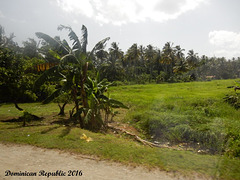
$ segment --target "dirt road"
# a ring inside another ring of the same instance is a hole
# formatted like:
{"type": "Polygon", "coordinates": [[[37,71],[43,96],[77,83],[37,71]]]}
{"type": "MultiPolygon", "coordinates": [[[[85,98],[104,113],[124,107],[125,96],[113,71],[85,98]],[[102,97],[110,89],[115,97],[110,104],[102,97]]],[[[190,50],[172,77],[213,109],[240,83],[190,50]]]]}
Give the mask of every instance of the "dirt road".
{"type": "Polygon", "coordinates": [[[96,180],[124,180],[122,179],[131,180],[163,180],[186,179],[186,177],[179,176],[177,177],[172,174],[161,171],[155,170],[150,171],[141,167],[134,168],[122,165],[118,163],[114,163],[105,161],[99,161],[88,158],[80,155],[72,154],[64,152],[57,150],[52,150],[39,148],[26,145],[2,144],[0,142],[0,179],[28,179],[26,180],[35,179],[73,179],[96,180]]]}

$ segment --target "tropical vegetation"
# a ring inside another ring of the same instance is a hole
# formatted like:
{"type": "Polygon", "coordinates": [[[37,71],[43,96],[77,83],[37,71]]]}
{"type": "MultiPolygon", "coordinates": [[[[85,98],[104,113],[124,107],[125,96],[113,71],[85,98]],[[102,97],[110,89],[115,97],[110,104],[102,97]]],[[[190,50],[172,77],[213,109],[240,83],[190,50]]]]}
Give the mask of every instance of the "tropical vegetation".
{"type": "Polygon", "coordinates": [[[83,25],[79,37],[70,26],[59,25],[58,30],[68,32],[68,41],[57,36],[52,37],[42,32],[36,32],[38,41],[30,38],[22,43],[22,48],[14,40],[14,33],[9,36],[5,35],[4,28],[0,25],[0,103],[12,103],[23,114],[20,119],[25,127],[30,121],[42,119],[33,113],[25,110],[22,103],[42,102],[44,104],[54,102],[59,109],[59,115],[67,115],[69,124],[96,132],[102,131],[107,132],[108,125],[117,114],[116,108],[130,109],[125,118],[142,134],[142,138],[161,143],[186,143],[192,146],[200,147],[209,153],[216,154],[227,154],[233,157],[239,157],[239,133],[236,122],[239,115],[239,82],[226,83],[225,90],[220,92],[219,87],[224,88],[219,83],[212,92],[211,96],[205,96],[204,92],[200,93],[192,87],[185,88],[186,82],[194,84],[194,81],[208,81],[220,79],[235,79],[240,77],[240,58],[234,58],[228,61],[226,58],[208,57],[204,55],[200,56],[194,50],[190,50],[185,54],[185,49],[178,45],[168,42],[160,49],[151,45],[143,46],[135,43],[124,53],[117,42],[112,42],[106,51],[106,45],[110,38],[108,37],[98,42],[90,52],[87,48],[88,40],[88,29],[83,25]],[[148,101],[161,102],[150,106],[143,103],[148,101]],[[227,108],[234,118],[230,122],[227,108]],[[226,129],[221,129],[220,124],[226,125],[226,129]],[[147,94],[141,94],[143,89],[147,90],[147,94]],[[153,90],[147,88],[152,86],[157,88],[153,90]],[[129,91],[132,97],[127,99],[129,91]],[[228,104],[232,105],[235,110],[231,109],[228,104]],[[175,92],[167,88],[173,87],[175,92]],[[146,86],[133,84],[147,84],[146,86]],[[224,116],[219,111],[225,112],[224,116]],[[162,86],[163,90],[157,89],[162,86]],[[226,87],[233,88],[232,91],[226,87]]]}
{"type": "MultiPolygon", "coordinates": [[[[235,109],[232,105],[225,103],[223,97],[235,90],[226,88],[233,84],[235,80],[212,80],[214,81],[200,82],[174,83],[116,86],[110,87],[109,92],[112,98],[119,100],[129,107],[129,109],[118,109],[111,124],[121,128],[125,128],[129,132],[134,133],[143,139],[153,142],[161,148],[147,146],[135,140],[135,137],[127,133],[109,129],[109,130],[96,133],[80,128],[78,123],[75,125],[68,121],[69,115],[57,117],[59,110],[56,103],[43,104],[39,102],[19,104],[25,111],[43,118],[38,120],[33,120],[29,119],[26,126],[22,128],[22,120],[17,118],[22,116],[23,112],[19,111],[11,104],[1,104],[0,111],[0,141],[4,143],[12,143],[29,144],[41,147],[50,148],[55,148],[72,152],[91,155],[98,158],[111,160],[135,166],[140,164],[149,168],[158,168],[172,172],[181,172],[192,179],[200,174],[215,179],[239,179],[240,175],[239,168],[240,164],[239,157],[239,124],[240,115],[239,110],[235,109]]],[[[74,107],[74,103],[66,105],[65,110],[70,111],[74,107]]]]}
{"type": "Polygon", "coordinates": [[[14,40],[14,34],[6,35],[2,26],[0,28],[0,121],[0,142],[11,142],[26,143],[44,147],[66,149],[76,152],[93,155],[126,163],[138,163],[165,169],[183,171],[188,170],[206,174],[216,178],[230,179],[239,178],[240,137],[239,133],[240,105],[239,84],[240,72],[240,57],[231,59],[201,56],[192,49],[186,51],[179,45],[175,45],[171,42],[166,42],[162,49],[149,45],[145,46],[135,43],[123,53],[117,42],[112,42],[107,50],[108,37],[96,43],[92,50],[87,50],[88,40],[88,29],[82,25],[81,33],[76,33],[70,26],[58,25],[58,31],[67,31],[68,35],[67,41],[58,36],[52,37],[42,32],[36,32],[37,40],[30,38],[23,42],[21,47],[14,40]],[[139,139],[143,142],[149,142],[158,147],[166,147],[170,149],[146,147],[134,141],[139,139]],[[79,137],[83,133],[91,136],[87,143],[79,137]],[[112,124],[118,127],[112,126],[113,132],[109,129],[112,124]],[[128,129],[133,130],[136,134],[127,131],[128,129]],[[129,128],[124,130],[120,127],[129,128]],[[210,164],[209,159],[213,160],[210,164]]]}

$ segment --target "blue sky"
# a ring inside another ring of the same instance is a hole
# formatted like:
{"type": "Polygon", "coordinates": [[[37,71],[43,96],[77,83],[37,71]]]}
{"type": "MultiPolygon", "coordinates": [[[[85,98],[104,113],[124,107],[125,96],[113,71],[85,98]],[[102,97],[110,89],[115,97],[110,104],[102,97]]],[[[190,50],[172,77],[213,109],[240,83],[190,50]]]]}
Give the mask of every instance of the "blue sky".
{"type": "Polygon", "coordinates": [[[35,32],[43,32],[52,36],[59,35],[65,39],[66,33],[57,31],[57,26],[61,24],[71,26],[80,37],[82,23],[88,28],[89,36],[89,44],[88,49],[90,50],[97,42],[106,37],[110,37],[109,45],[114,41],[118,43],[121,49],[125,51],[134,43],[146,46],[150,44],[161,49],[166,42],[171,42],[184,48],[186,53],[192,48],[199,56],[203,55],[220,57],[224,56],[228,58],[236,57],[240,57],[240,13],[239,9],[240,5],[240,0],[40,0],[0,0],[0,23],[5,29],[6,35],[14,31],[16,41],[20,44],[28,38],[33,38],[36,40],[35,32]]]}

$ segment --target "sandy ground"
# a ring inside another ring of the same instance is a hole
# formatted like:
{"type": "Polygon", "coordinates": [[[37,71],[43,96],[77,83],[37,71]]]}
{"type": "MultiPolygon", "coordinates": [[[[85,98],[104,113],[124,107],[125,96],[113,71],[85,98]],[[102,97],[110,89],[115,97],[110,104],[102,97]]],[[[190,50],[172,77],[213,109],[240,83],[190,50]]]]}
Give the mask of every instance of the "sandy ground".
{"type": "Polygon", "coordinates": [[[35,179],[73,179],[96,180],[124,180],[122,179],[131,180],[165,180],[188,179],[200,179],[198,178],[194,177],[189,178],[157,170],[152,170],[150,171],[142,167],[137,167],[135,168],[122,165],[122,164],[104,161],[103,160],[99,161],[84,156],[73,154],[68,153],[57,150],[44,149],[26,145],[2,144],[0,142],[0,179],[6,180],[13,179],[28,179],[26,180],[35,179]],[[26,177],[22,176],[5,176],[8,169],[13,173],[19,172],[26,173],[36,172],[36,176],[30,176],[26,177]],[[78,175],[68,176],[69,171],[73,171],[75,170],[82,173],[78,173],[78,175]],[[51,173],[56,173],[57,169],[60,173],[55,176],[51,176],[51,173]],[[39,171],[43,170],[46,174],[40,176],[39,171]],[[65,173],[65,176],[59,176],[63,173],[65,173]],[[49,178],[46,176],[49,172],[49,178]]]}

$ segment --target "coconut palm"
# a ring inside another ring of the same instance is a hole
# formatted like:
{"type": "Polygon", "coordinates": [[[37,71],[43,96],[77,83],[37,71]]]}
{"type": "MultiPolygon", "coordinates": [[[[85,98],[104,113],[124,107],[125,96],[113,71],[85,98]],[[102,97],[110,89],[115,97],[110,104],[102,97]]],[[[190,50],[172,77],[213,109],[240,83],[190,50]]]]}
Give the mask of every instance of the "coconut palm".
{"type": "Polygon", "coordinates": [[[157,72],[158,76],[159,75],[161,70],[162,70],[161,61],[162,55],[160,49],[158,49],[157,48],[155,57],[155,61],[154,65],[155,63],[155,68],[157,72]]]}
{"type": "Polygon", "coordinates": [[[175,47],[175,52],[177,60],[176,61],[180,60],[185,58],[185,56],[183,52],[184,51],[186,50],[184,49],[182,49],[179,45],[175,47]]]}
{"type": "Polygon", "coordinates": [[[166,64],[170,64],[174,63],[175,59],[175,52],[173,46],[172,48],[173,44],[173,43],[168,42],[164,45],[163,50],[162,63],[166,64]]]}
{"type": "Polygon", "coordinates": [[[156,55],[157,52],[156,51],[152,45],[148,45],[146,49],[145,50],[145,55],[144,53],[145,57],[145,61],[146,60],[150,75],[152,76],[153,72],[154,64],[154,59],[156,55]]]}
{"type": "Polygon", "coordinates": [[[188,65],[185,59],[185,55],[184,55],[183,51],[185,51],[185,49],[183,49],[179,46],[176,46],[175,49],[176,62],[174,67],[173,68],[173,72],[179,74],[185,73],[185,72],[189,71],[188,65]]]}
{"type": "Polygon", "coordinates": [[[197,55],[198,54],[193,51],[194,50],[189,50],[188,54],[186,58],[188,64],[191,69],[195,68],[197,66],[199,59],[197,55]]]}
{"type": "Polygon", "coordinates": [[[164,46],[163,48],[161,62],[163,65],[165,73],[166,73],[171,76],[173,73],[173,68],[175,64],[175,51],[173,47],[172,48],[173,44],[174,43],[167,42],[164,46]]]}
{"type": "Polygon", "coordinates": [[[101,71],[104,78],[105,76],[108,80],[112,81],[116,80],[120,80],[120,77],[123,72],[122,71],[122,65],[121,65],[123,57],[123,51],[121,50],[116,42],[113,42],[111,45],[110,49],[109,47],[109,54],[107,62],[102,66],[101,71]]]}
{"type": "Polygon", "coordinates": [[[125,70],[128,77],[128,78],[135,79],[135,75],[138,75],[139,74],[137,66],[139,65],[140,53],[140,52],[136,43],[132,45],[127,51],[124,58],[124,63],[126,67],[126,69],[125,70]]]}
{"type": "Polygon", "coordinates": [[[126,60],[128,65],[136,66],[137,65],[139,60],[140,54],[137,44],[136,43],[134,44],[128,49],[126,54],[125,56],[125,60],[126,60]]]}

